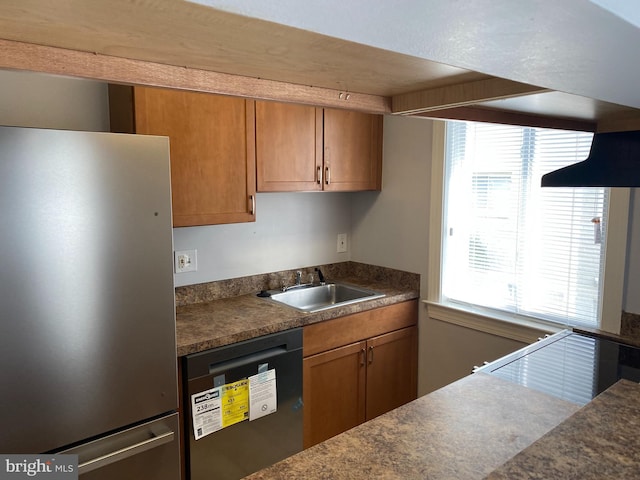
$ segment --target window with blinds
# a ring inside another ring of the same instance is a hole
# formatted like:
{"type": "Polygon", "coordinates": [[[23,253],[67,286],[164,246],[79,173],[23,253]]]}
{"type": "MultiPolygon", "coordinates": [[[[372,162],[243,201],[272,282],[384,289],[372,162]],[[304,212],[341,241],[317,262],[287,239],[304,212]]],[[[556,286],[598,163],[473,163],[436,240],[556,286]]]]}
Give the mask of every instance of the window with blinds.
{"type": "Polygon", "coordinates": [[[608,188],[540,188],[542,174],[585,159],[588,154],[592,139],[592,133],[466,122],[447,122],[445,173],[442,294],[446,301],[469,304],[569,325],[597,326],[599,322],[602,278],[607,221],[605,217],[608,188]]]}

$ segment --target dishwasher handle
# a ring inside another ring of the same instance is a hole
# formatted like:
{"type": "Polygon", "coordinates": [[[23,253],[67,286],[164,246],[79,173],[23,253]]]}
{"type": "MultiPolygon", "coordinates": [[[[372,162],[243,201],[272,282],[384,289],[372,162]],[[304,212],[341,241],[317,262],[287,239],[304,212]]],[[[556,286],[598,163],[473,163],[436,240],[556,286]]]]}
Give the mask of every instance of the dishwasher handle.
{"type": "Polygon", "coordinates": [[[268,359],[287,353],[289,351],[283,346],[269,348],[261,351],[251,353],[240,357],[225,361],[209,364],[209,375],[229,370],[249,364],[255,364],[253,363],[263,362],[268,359]]]}
{"type": "Polygon", "coordinates": [[[184,378],[189,381],[206,377],[226,369],[245,366],[251,362],[256,362],[272,357],[283,358],[283,354],[290,354],[297,351],[302,351],[302,327],[266,335],[194,353],[186,356],[186,360],[183,364],[184,378]]]}

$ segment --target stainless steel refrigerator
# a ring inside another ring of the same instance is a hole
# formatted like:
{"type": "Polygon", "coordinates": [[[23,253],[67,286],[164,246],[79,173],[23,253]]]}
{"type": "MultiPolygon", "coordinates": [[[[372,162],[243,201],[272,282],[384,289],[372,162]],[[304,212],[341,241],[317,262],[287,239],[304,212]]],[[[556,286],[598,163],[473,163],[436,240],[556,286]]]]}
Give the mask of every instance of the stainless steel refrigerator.
{"type": "Polygon", "coordinates": [[[8,127],[0,127],[0,453],[78,453],[81,479],[178,479],[180,470],[177,401],[174,292],[173,285],[169,147],[168,138],[8,127]]]}

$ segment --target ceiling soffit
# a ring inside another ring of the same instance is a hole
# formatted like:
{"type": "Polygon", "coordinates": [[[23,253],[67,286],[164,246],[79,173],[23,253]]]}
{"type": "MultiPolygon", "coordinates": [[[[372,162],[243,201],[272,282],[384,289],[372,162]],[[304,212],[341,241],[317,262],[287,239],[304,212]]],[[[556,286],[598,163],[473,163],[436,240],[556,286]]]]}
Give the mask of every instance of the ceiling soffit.
{"type": "MultiPolygon", "coordinates": [[[[59,49],[94,54],[99,66],[91,66],[88,57],[73,57],[76,64],[47,67],[44,60],[39,66],[24,65],[28,60],[4,60],[0,67],[25,69],[82,76],[125,83],[141,83],[230,94],[237,94],[284,101],[311,103],[315,95],[318,104],[373,111],[416,114],[453,112],[462,108],[479,107],[484,110],[504,110],[541,118],[547,115],[593,123],[606,116],[612,129],[635,121],[635,110],[568,94],[559,102],[540,102],[548,90],[409,55],[394,52],[266,21],[225,12],[183,1],[167,0],[115,0],[108,2],[96,0],[51,2],[42,0],[4,0],[0,5],[0,37],[8,40],[59,48],[48,52],[61,63],[70,61],[59,49]],[[113,57],[143,62],[134,65],[135,74],[111,73],[113,57]],[[335,97],[350,92],[351,103],[336,103],[335,97]],[[618,110],[624,110],[625,122],[615,122],[618,110]],[[144,74],[145,65],[157,73],[149,79],[144,74]],[[585,100],[592,102],[590,107],[584,108],[585,100]],[[236,92],[234,85],[242,85],[236,92]]],[[[6,52],[12,47],[4,42],[6,52]]]]}

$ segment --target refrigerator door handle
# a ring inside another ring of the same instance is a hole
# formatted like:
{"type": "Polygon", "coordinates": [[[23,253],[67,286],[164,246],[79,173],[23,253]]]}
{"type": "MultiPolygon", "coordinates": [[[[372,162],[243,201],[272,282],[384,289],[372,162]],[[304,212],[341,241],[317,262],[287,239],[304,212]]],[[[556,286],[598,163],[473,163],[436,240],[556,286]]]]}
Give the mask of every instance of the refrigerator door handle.
{"type": "Polygon", "coordinates": [[[86,461],[78,465],[78,473],[81,475],[88,472],[117,462],[157,447],[174,441],[175,432],[169,429],[159,433],[153,433],[152,437],[137,443],[113,451],[108,453],[86,461]]]}

